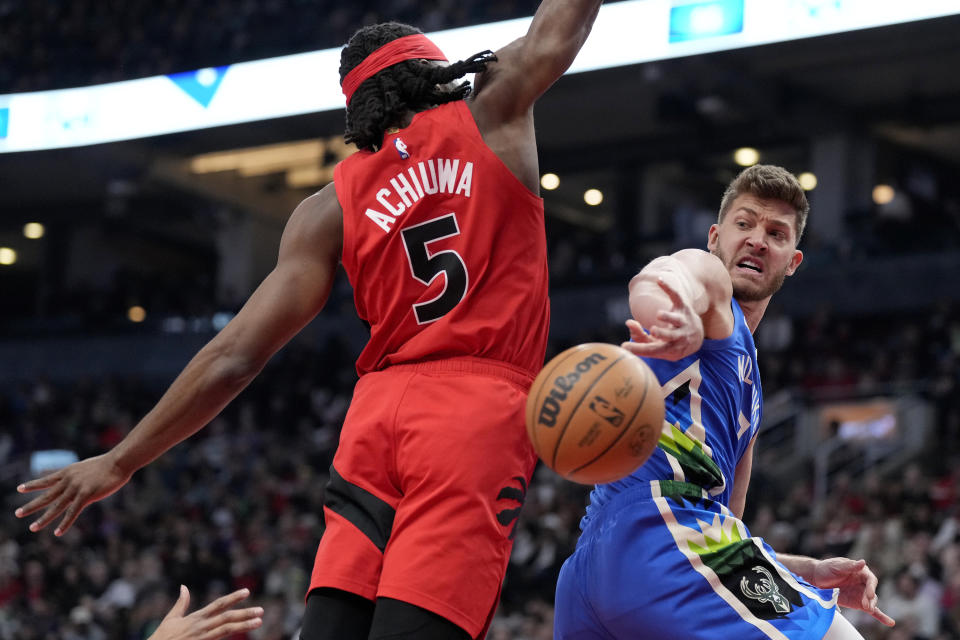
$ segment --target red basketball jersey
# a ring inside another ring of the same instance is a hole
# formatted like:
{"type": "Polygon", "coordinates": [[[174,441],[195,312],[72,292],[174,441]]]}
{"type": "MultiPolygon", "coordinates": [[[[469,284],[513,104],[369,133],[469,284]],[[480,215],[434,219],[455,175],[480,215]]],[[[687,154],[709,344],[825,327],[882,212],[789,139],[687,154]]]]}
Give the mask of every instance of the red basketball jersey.
{"type": "Polygon", "coordinates": [[[371,326],[371,338],[356,362],[359,375],[395,364],[460,356],[480,356],[506,362],[535,374],[543,365],[549,322],[548,282],[543,201],[521,183],[484,142],[466,103],[458,101],[417,113],[408,127],[385,136],[382,148],[376,152],[360,151],[337,165],[334,175],[336,192],[344,213],[342,262],[352,284],[357,312],[371,326]]]}

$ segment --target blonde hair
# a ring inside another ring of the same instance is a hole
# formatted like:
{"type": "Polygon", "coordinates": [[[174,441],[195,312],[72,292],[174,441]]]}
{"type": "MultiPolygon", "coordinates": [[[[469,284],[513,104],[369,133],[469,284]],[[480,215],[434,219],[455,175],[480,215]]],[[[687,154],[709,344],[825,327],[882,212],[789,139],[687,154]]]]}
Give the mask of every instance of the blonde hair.
{"type": "Polygon", "coordinates": [[[723,195],[718,216],[718,224],[722,221],[735,199],[740,195],[749,194],[759,198],[779,200],[791,206],[796,214],[795,222],[796,242],[798,243],[804,232],[809,211],[809,205],[804,191],[795,177],[790,172],[779,166],[758,164],[744,169],[728,186],[723,195]]]}

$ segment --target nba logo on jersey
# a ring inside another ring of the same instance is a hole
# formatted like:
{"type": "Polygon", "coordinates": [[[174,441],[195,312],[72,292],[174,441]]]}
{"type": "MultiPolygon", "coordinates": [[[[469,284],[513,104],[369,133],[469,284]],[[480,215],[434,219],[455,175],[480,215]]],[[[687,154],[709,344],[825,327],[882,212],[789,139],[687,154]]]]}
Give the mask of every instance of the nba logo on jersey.
{"type": "Polygon", "coordinates": [[[407,150],[407,146],[399,137],[395,139],[394,144],[402,160],[403,159],[407,159],[411,156],[407,150]]]}

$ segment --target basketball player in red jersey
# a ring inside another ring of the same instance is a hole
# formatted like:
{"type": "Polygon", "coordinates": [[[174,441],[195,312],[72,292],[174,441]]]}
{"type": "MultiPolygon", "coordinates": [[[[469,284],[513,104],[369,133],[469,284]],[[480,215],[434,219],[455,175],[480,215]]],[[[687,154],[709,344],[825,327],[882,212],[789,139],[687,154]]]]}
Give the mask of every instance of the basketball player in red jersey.
{"type": "Polygon", "coordinates": [[[360,377],[342,432],[325,495],[325,529],[317,552],[302,634],[304,640],[367,638],[472,638],[481,636],[494,611],[512,544],[512,535],[536,459],[522,424],[527,389],[543,363],[549,318],[545,234],[532,110],[535,100],[569,67],[591,29],[602,0],[543,0],[526,35],[493,54],[486,52],[447,66],[442,53],[416,29],[392,22],[359,30],[341,53],[341,84],[347,100],[346,138],[361,150],[336,167],[334,182],[301,203],[285,227],[277,266],[226,328],[198,353],[151,412],[113,450],[18,487],[21,492],[47,490],[16,512],[19,518],[46,509],[29,528],[37,532],[63,513],[55,534],[65,532],[85,506],[118,490],[135,471],[205,425],[252,380],[271,356],[322,309],[341,260],[354,287],[357,312],[371,327],[370,341],[356,362],[360,377]],[[478,73],[472,94],[468,83],[450,84],[470,72],[478,73]]]}

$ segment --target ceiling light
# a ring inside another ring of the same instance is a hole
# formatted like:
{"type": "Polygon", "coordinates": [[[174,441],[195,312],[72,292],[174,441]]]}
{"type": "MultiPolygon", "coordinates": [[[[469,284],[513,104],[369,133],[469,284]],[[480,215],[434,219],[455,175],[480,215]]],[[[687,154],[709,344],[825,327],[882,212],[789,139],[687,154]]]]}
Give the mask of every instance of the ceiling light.
{"type": "Polygon", "coordinates": [[[127,314],[128,319],[132,322],[136,323],[140,323],[144,320],[146,316],[146,312],[143,307],[138,305],[134,305],[129,308],[127,314]]]}
{"type": "Polygon", "coordinates": [[[800,185],[806,192],[815,189],[818,183],[817,178],[812,172],[805,172],[798,175],[797,178],[800,185]]]}
{"type": "Polygon", "coordinates": [[[31,222],[25,225],[23,229],[23,235],[29,239],[39,239],[43,237],[45,233],[45,227],[41,223],[31,222]]]}
{"type": "Polygon", "coordinates": [[[743,147],[735,150],[733,157],[735,162],[740,166],[747,167],[757,164],[759,160],[760,156],[759,152],[755,149],[750,147],[743,147]]]}
{"type": "Polygon", "coordinates": [[[890,185],[880,184],[874,187],[872,194],[873,201],[878,205],[884,205],[889,203],[895,198],[895,190],[890,185]]]}
{"type": "Polygon", "coordinates": [[[17,258],[17,253],[14,249],[7,247],[0,247],[0,265],[4,265],[7,266],[12,265],[16,262],[17,258]]]}
{"type": "Polygon", "coordinates": [[[545,173],[541,178],[540,183],[543,188],[547,190],[553,190],[558,188],[560,182],[559,178],[556,174],[552,173],[545,173]]]}
{"type": "Polygon", "coordinates": [[[602,203],[603,199],[603,194],[600,190],[596,189],[588,189],[584,194],[584,200],[588,205],[592,206],[596,206],[602,203]]]}

